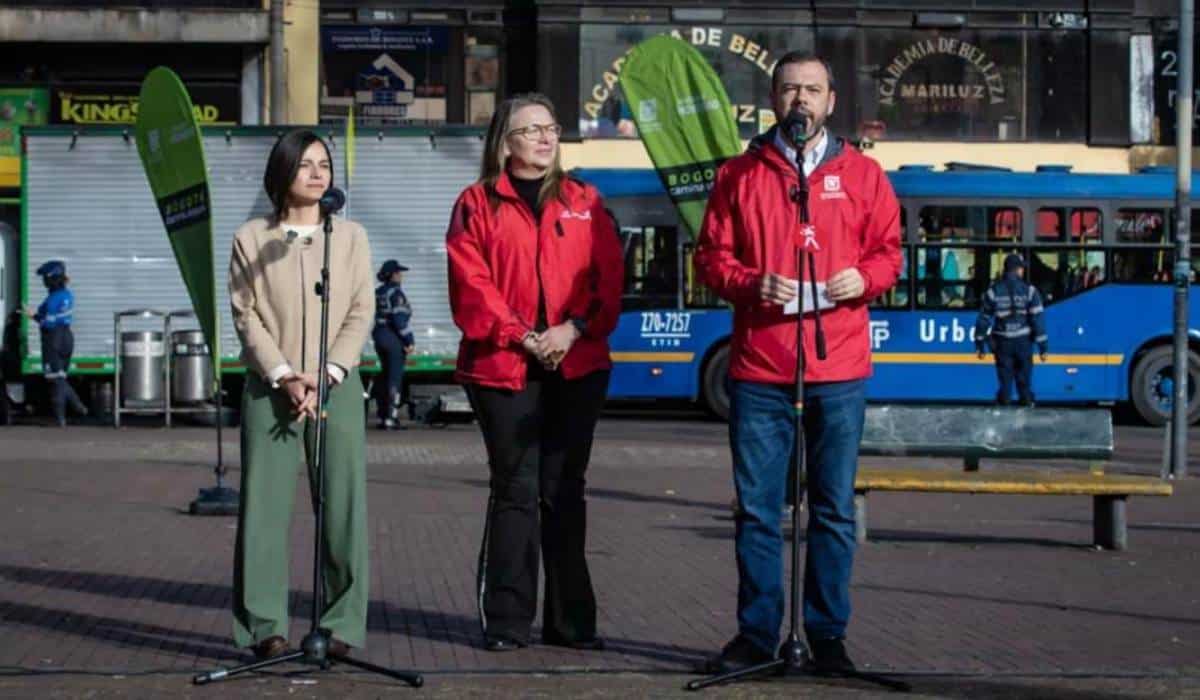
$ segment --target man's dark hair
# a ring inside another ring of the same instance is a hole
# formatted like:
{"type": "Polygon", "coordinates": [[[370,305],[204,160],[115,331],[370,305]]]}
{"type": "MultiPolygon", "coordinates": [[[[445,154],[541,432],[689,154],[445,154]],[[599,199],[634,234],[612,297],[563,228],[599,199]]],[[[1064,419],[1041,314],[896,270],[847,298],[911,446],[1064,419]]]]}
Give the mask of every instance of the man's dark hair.
{"type": "MultiPolygon", "coordinates": [[[[328,146],[317,134],[310,130],[297,130],[289,133],[278,140],[270,153],[263,179],[264,188],[273,206],[276,220],[281,219],[288,205],[288,193],[297,174],[305,151],[312,143],[320,142],[324,148],[332,167],[332,157],[328,146]]],[[[333,187],[333,173],[331,167],[330,186],[333,187]]]]}
{"type": "Polygon", "coordinates": [[[791,51],[780,58],[772,69],[772,91],[776,88],[782,68],[787,64],[819,63],[825,68],[828,78],[829,88],[831,92],[835,90],[835,84],[834,73],[831,64],[825,58],[811,51],[791,51]]]}

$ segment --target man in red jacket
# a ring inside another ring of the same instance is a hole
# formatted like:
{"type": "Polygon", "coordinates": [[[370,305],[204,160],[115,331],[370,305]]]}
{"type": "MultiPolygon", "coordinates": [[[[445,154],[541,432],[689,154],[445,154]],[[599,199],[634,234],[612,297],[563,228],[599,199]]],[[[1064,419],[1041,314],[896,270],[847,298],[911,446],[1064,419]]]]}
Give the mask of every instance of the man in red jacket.
{"type": "Polygon", "coordinates": [[[781,519],[794,443],[793,389],[798,343],[794,311],[786,307],[797,299],[799,273],[795,257],[798,243],[813,257],[828,356],[817,357],[813,314],[804,317],[805,398],[804,417],[808,454],[807,492],[810,502],[804,584],[803,620],[816,671],[831,674],[854,670],[843,643],[850,612],[849,587],[854,549],[854,483],[865,410],[865,381],[871,372],[867,303],[894,285],[901,266],[899,205],[882,168],[824,127],[835,106],[834,77],[827,61],[813,54],[794,52],[781,57],[773,70],[771,101],[780,125],[793,113],[806,126],[790,137],[779,126],[756,138],[745,153],[724,164],[716,176],[695,255],[696,270],[707,285],[735,306],[730,368],[731,388],[730,438],[739,508],[736,527],[736,550],[739,575],[738,634],[709,665],[710,672],[724,672],[767,661],[775,657],[784,610],[781,519]]]}

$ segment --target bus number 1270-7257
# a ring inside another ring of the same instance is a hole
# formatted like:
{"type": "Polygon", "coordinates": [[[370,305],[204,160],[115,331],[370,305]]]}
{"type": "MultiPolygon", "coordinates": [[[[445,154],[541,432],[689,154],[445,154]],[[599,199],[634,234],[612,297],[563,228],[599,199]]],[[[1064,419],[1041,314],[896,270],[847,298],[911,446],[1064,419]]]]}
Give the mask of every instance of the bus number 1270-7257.
{"type": "Polygon", "coordinates": [[[679,340],[691,338],[690,327],[691,313],[685,312],[642,312],[640,334],[642,338],[654,341],[655,346],[664,344],[677,345],[679,340]]]}

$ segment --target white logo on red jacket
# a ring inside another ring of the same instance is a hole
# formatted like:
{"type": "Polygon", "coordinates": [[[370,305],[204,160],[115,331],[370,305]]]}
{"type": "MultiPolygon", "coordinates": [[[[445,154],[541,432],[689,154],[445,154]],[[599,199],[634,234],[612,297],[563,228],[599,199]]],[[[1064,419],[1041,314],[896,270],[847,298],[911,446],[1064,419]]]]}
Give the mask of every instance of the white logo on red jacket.
{"type": "Polygon", "coordinates": [[[590,210],[581,212],[574,212],[568,209],[564,209],[560,216],[561,219],[576,219],[585,221],[589,221],[592,219],[590,210]]]}
{"type": "Polygon", "coordinates": [[[848,198],[847,193],[841,189],[840,175],[825,175],[823,182],[823,191],[819,194],[821,200],[836,199],[844,199],[848,198]]]}
{"type": "Polygon", "coordinates": [[[800,232],[803,238],[802,243],[803,248],[806,249],[820,250],[820,246],[816,239],[816,228],[811,224],[802,224],[800,232]]]}

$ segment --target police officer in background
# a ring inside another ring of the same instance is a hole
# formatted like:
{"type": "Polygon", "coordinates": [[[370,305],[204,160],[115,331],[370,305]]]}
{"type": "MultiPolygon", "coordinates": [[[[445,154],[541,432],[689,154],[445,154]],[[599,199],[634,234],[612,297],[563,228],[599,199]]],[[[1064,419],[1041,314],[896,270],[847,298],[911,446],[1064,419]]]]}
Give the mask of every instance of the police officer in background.
{"type": "Polygon", "coordinates": [[[74,343],[71,327],[74,304],[73,294],[67,287],[69,279],[66,275],[65,264],[59,260],[49,260],[37,269],[49,294],[36,310],[27,310],[27,314],[39,324],[44,377],[50,385],[52,406],[57,425],[63,428],[66,424],[66,412],[67,404],[80,415],[86,416],[89,412],[67,380],[67,376],[74,343]]]}
{"type": "Polygon", "coordinates": [[[1037,344],[1042,361],[1046,361],[1048,346],[1041,295],[1035,287],[1024,280],[1025,263],[1019,254],[1013,253],[1004,258],[1004,275],[992,284],[985,293],[975,327],[975,342],[978,355],[981,359],[985,353],[984,340],[988,340],[994,354],[999,384],[997,399],[998,405],[1010,405],[1014,380],[1021,405],[1031,406],[1035,403],[1032,388],[1033,344],[1037,344]]]}
{"type": "Polygon", "coordinates": [[[410,327],[412,309],[401,287],[402,274],[409,269],[391,258],[383,263],[376,277],[382,283],[375,291],[376,302],[375,323],[372,336],[377,355],[382,365],[381,386],[376,396],[380,429],[395,429],[403,427],[398,423],[400,407],[404,404],[403,380],[407,355],[413,351],[414,337],[410,327]]]}

